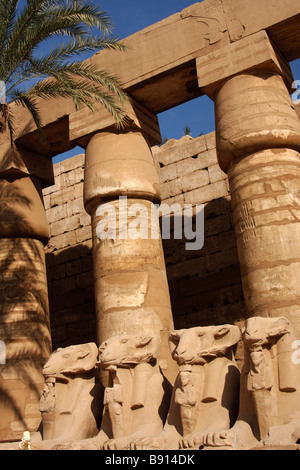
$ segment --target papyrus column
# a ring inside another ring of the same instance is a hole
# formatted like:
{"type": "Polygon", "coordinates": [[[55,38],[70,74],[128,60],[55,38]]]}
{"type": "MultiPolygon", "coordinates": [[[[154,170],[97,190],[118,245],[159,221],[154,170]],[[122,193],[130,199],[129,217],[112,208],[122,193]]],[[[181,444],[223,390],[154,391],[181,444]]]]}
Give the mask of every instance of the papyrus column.
{"type": "Polygon", "coordinates": [[[286,316],[300,333],[300,319],[299,314],[300,292],[300,156],[296,149],[300,149],[300,124],[283,79],[279,74],[263,71],[258,73],[250,73],[233,77],[224,84],[215,95],[217,148],[220,165],[228,171],[229,182],[232,201],[234,226],[236,234],[245,300],[249,316],[286,316]]]}
{"type": "MultiPolygon", "coordinates": [[[[265,33],[261,32],[254,36],[230,45],[222,58],[224,67],[218,77],[219,81],[209,85],[207,89],[215,103],[217,154],[220,166],[228,174],[233,210],[233,217],[237,241],[244,293],[248,316],[285,317],[289,319],[299,336],[300,330],[299,306],[300,302],[300,157],[300,123],[292,104],[287,85],[291,85],[292,79],[288,63],[276,52],[265,33]],[[246,70],[249,63],[255,67],[246,70]],[[226,70],[225,61],[229,62],[226,70]]],[[[221,65],[216,63],[210,66],[216,68],[221,65]]]]}
{"type": "Polygon", "coordinates": [[[97,132],[87,144],[86,153],[84,193],[85,206],[92,219],[94,275],[98,341],[99,345],[110,337],[124,333],[150,335],[159,333],[161,337],[161,345],[159,361],[167,377],[173,381],[176,367],[172,361],[168,345],[168,332],[172,327],[173,323],[168,284],[161,238],[160,233],[156,237],[151,228],[153,222],[154,204],[160,202],[159,182],[149,145],[141,130],[135,127],[121,131],[116,130],[97,132]],[[105,230],[105,219],[109,229],[113,231],[110,236],[101,235],[100,227],[105,230]],[[140,236],[138,230],[147,227],[140,236]]]}
{"type": "Polygon", "coordinates": [[[21,438],[25,430],[33,432],[37,430],[41,422],[39,403],[44,383],[42,368],[51,353],[51,342],[46,271],[44,247],[48,239],[48,227],[42,197],[42,185],[47,172],[52,166],[51,160],[45,164],[44,158],[25,151],[11,150],[10,145],[1,147],[0,184],[0,339],[5,345],[5,354],[0,365],[0,440],[13,440],[21,438]],[[39,165],[44,166],[39,171],[39,165]]]}
{"type": "MultiPolygon", "coordinates": [[[[197,60],[199,85],[215,101],[216,134],[217,154],[220,167],[228,174],[233,211],[233,215],[247,315],[251,318],[282,317],[290,321],[292,333],[300,338],[300,318],[299,314],[300,294],[300,196],[300,124],[289,94],[293,80],[289,65],[271,42],[266,32],[262,31],[227,46],[216,56],[197,60]]],[[[254,393],[247,375],[252,366],[257,371],[263,342],[260,338],[259,349],[251,355],[245,346],[244,365],[241,375],[239,418],[227,435],[229,445],[251,448],[257,446],[257,441],[265,437],[261,424],[265,422],[270,405],[269,395],[274,394],[275,385],[256,384],[254,393]]],[[[293,419],[298,416],[297,395],[293,388],[281,390],[273,403],[272,414],[273,423],[292,425],[293,419]],[[291,403],[291,407],[287,406],[285,400],[291,403]]],[[[299,384],[299,369],[292,364],[292,337],[289,334],[283,357],[278,344],[272,353],[279,358],[289,361],[289,370],[294,367],[292,375],[299,384]]],[[[269,363],[264,369],[263,377],[266,381],[267,367],[273,368],[269,363]]],[[[261,338],[261,324],[255,333],[261,338]]],[[[277,333],[275,329],[268,334],[268,338],[277,333]]],[[[213,436],[217,441],[220,435],[213,436]]]]}

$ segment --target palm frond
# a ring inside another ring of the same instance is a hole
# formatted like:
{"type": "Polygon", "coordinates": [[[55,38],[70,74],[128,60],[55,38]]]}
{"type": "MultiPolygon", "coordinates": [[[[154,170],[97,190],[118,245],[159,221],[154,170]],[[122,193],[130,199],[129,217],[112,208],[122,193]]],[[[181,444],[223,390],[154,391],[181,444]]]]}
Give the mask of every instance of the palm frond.
{"type": "Polygon", "coordinates": [[[16,89],[15,89],[13,93],[12,100],[13,101],[27,108],[31,115],[39,131],[40,132],[42,124],[37,101],[35,96],[30,94],[31,93],[23,93],[23,92],[16,89]]]}
{"type": "Polygon", "coordinates": [[[2,0],[0,2],[0,16],[1,20],[0,27],[0,51],[4,50],[4,45],[7,38],[11,35],[15,20],[17,15],[17,10],[18,0],[8,0],[5,2],[2,0]]]}
{"type": "MultiPolygon", "coordinates": [[[[125,114],[121,105],[121,100],[119,106],[114,95],[108,88],[107,92],[104,88],[101,89],[101,93],[99,93],[99,86],[95,83],[88,79],[74,80],[69,75],[60,80],[46,80],[37,84],[33,87],[25,94],[21,96],[31,100],[35,98],[47,99],[56,98],[69,98],[73,100],[77,109],[86,106],[94,112],[96,111],[96,103],[100,103],[113,117],[117,124],[122,126],[124,122],[125,114]]],[[[121,97],[125,104],[126,97],[125,92],[121,97]]],[[[38,123],[33,116],[36,124],[38,125],[38,123]]]]}
{"type": "Polygon", "coordinates": [[[7,65],[11,64],[18,65],[22,60],[36,49],[42,42],[55,36],[69,36],[81,41],[83,36],[91,39],[94,28],[101,34],[108,34],[111,30],[111,24],[107,16],[97,8],[88,2],[72,2],[60,0],[27,0],[27,5],[18,17],[15,23],[13,32],[8,39],[5,49],[2,54],[3,58],[2,63],[7,65]]]}
{"type": "MultiPolygon", "coordinates": [[[[127,100],[127,96],[122,90],[120,82],[108,72],[101,70],[87,62],[76,62],[71,60],[83,54],[97,52],[103,49],[115,50],[124,52],[126,48],[119,38],[112,35],[113,24],[107,13],[102,11],[90,0],[26,0],[25,6],[22,10],[18,9],[18,0],[0,0],[0,15],[1,19],[0,30],[0,78],[6,85],[8,103],[15,101],[29,110],[39,131],[41,127],[41,121],[38,106],[38,99],[47,99],[60,97],[73,99],[76,107],[86,106],[95,111],[97,103],[101,103],[112,115],[117,123],[122,124],[124,120],[123,106],[127,100]],[[49,53],[40,54],[41,45],[45,44],[50,38],[69,38],[52,48],[49,53]]],[[[11,120],[9,125],[12,130],[11,120]]]]}

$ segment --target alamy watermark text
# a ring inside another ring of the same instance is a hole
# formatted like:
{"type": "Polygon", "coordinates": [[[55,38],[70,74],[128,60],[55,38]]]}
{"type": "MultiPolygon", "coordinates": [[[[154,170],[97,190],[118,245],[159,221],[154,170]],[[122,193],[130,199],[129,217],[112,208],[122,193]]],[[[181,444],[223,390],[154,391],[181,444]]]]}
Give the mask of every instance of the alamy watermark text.
{"type": "Polygon", "coordinates": [[[144,239],[164,239],[169,239],[173,238],[177,240],[183,239],[186,240],[185,247],[187,251],[191,251],[202,250],[204,243],[204,205],[176,204],[171,205],[163,204],[159,205],[155,204],[137,203],[133,204],[128,201],[126,197],[120,197],[117,204],[109,203],[100,204],[96,212],[97,224],[96,233],[99,240],[122,240],[129,239],[133,240],[144,239]],[[160,226],[160,217],[161,219],[161,229],[160,226]]]}

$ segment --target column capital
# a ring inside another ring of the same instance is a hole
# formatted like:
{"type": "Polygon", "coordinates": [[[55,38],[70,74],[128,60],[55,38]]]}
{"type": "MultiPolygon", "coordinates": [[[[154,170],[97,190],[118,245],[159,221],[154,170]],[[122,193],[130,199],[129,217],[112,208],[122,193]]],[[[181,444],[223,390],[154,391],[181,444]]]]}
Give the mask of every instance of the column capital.
{"type": "Polygon", "coordinates": [[[235,160],[260,151],[270,149],[293,149],[299,152],[300,148],[300,122],[282,76],[273,72],[263,71],[247,72],[233,76],[223,83],[214,96],[216,119],[216,138],[217,152],[219,164],[223,171],[228,172],[231,163],[235,160]]]}
{"type": "Polygon", "coordinates": [[[158,174],[154,165],[152,153],[144,136],[139,130],[118,131],[111,132],[100,132],[92,136],[87,146],[86,152],[85,167],[84,197],[85,207],[88,213],[92,213],[98,205],[108,200],[117,199],[121,196],[125,196],[131,198],[136,198],[147,199],[156,202],[160,202],[160,190],[158,174]]]}
{"type": "Polygon", "coordinates": [[[39,180],[43,189],[54,184],[54,177],[52,159],[31,151],[19,145],[10,143],[11,141],[8,131],[6,133],[0,136],[0,178],[12,178],[14,179],[26,177],[33,177],[39,180]]]}
{"type": "MultiPolygon", "coordinates": [[[[92,112],[88,107],[77,111],[69,116],[69,133],[70,141],[77,141],[78,144],[85,148],[94,134],[101,131],[108,132],[116,130],[115,122],[113,117],[103,106],[99,105],[96,112],[92,112]]],[[[138,130],[142,132],[150,147],[157,145],[161,143],[161,135],[157,115],[152,112],[132,98],[130,98],[124,109],[128,123],[125,130],[138,130]]]]}
{"type": "Polygon", "coordinates": [[[293,75],[289,64],[279,50],[271,41],[266,31],[261,31],[252,35],[230,44],[207,55],[196,59],[198,84],[211,99],[214,99],[215,92],[219,89],[226,80],[236,75],[253,71],[265,71],[274,72],[282,76],[289,91],[292,92],[293,75]]]}
{"type": "Polygon", "coordinates": [[[53,167],[51,159],[37,154],[17,145],[11,143],[9,132],[0,136],[0,215],[1,217],[0,238],[29,238],[39,240],[46,244],[49,238],[49,230],[43,202],[42,189],[54,184],[53,167]]]}

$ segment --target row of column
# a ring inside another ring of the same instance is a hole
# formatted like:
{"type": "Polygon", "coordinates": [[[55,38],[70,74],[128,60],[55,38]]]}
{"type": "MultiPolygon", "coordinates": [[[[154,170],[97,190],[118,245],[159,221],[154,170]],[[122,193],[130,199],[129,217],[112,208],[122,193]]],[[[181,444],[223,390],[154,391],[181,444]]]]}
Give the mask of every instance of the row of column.
{"type": "MultiPolygon", "coordinates": [[[[300,228],[300,165],[299,160],[300,138],[300,123],[292,104],[283,74],[265,65],[259,68],[236,74],[218,82],[213,93],[215,105],[217,150],[220,167],[228,173],[244,293],[248,316],[286,317],[294,327],[296,337],[300,332],[298,308],[300,296],[300,239],[297,235],[300,228]]],[[[173,382],[177,372],[170,355],[168,344],[168,331],[174,328],[161,237],[132,237],[128,230],[136,221],[138,206],[140,224],[152,228],[153,204],[160,202],[159,184],[148,140],[141,127],[135,125],[123,131],[113,129],[98,129],[89,140],[86,147],[84,198],[86,210],[91,215],[92,225],[94,274],[98,343],[123,333],[152,335],[159,332],[162,339],[159,362],[169,380],[173,382]]],[[[14,172],[5,174],[0,180],[1,202],[0,252],[1,272],[0,294],[1,298],[0,317],[1,338],[6,344],[6,364],[0,365],[0,411],[1,417],[0,440],[16,437],[31,423],[33,429],[38,418],[36,412],[42,380],[40,370],[51,350],[46,273],[43,245],[47,242],[48,234],[39,181],[32,176],[14,172]]]]}
{"type": "MultiPolygon", "coordinates": [[[[296,335],[300,334],[300,318],[298,313],[300,294],[300,239],[298,235],[300,228],[300,164],[298,151],[300,147],[300,123],[292,103],[283,75],[263,68],[235,75],[218,84],[214,94],[215,107],[217,152],[220,167],[228,173],[244,294],[248,316],[285,317],[293,324],[296,335]]],[[[161,240],[100,240],[95,230],[102,216],[97,216],[98,206],[108,201],[115,203],[119,222],[120,196],[127,196],[129,205],[138,202],[149,205],[159,197],[157,177],[153,167],[151,152],[141,132],[131,132],[124,134],[99,132],[88,144],[86,156],[85,198],[87,210],[92,215],[94,251],[95,287],[98,324],[98,338],[100,342],[115,334],[134,333],[142,329],[153,333],[159,330],[165,334],[172,322],[161,240]]],[[[168,357],[166,341],[162,341],[166,346],[164,360],[168,357]]]]}

